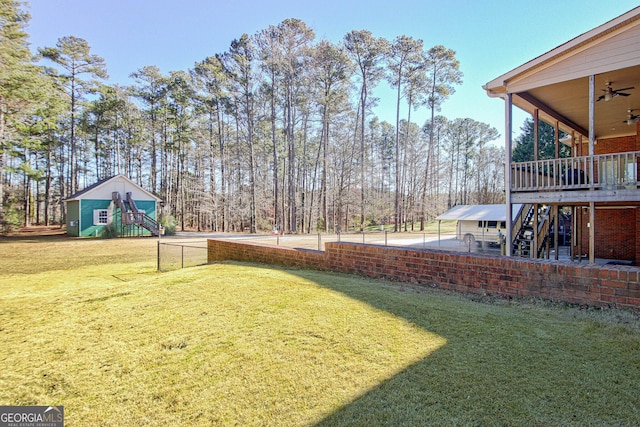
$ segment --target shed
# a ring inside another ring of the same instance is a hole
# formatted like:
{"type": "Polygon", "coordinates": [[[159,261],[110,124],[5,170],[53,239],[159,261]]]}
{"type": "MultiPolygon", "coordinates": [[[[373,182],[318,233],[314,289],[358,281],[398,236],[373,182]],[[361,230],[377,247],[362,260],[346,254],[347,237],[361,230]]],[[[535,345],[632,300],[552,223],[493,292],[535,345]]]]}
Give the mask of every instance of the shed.
{"type": "Polygon", "coordinates": [[[107,225],[115,224],[120,235],[157,235],[160,229],[157,219],[159,198],[144,189],[123,175],[117,175],[96,183],[72,195],[65,200],[67,211],[66,220],[67,234],[73,236],[100,236],[107,225]]]}

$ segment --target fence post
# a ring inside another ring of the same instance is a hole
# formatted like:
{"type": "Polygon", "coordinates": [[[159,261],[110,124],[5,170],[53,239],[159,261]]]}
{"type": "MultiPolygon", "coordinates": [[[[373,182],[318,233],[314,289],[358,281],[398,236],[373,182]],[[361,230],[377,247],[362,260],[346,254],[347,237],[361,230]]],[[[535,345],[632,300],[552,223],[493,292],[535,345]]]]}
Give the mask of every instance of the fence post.
{"type": "Polygon", "coordinates": [[[363,229],[362,234],[362,243],[365,244],[365,233],[363,229]]]}
{"type": "Polygon", "coordinates": [[[158,239],[157,246],[157,271],[160,272],[160,254],[161,246],[160,239],[158,239]]]}
{"type": "Polygon", "coordinates": [[[181,248],[181,268],[184,268],[184,245],[182,245],[181,248]]]}
{"type": "Polygon", "coordinates": [[[318,251],[321,251],[321,233],[318,233],[318,251]]]}
{"type": "Polygon", "coordinates": [[[385,239],[385,246],[389,245],[388,244],[388,232],[386,229],[384,233],[385,239]]]}

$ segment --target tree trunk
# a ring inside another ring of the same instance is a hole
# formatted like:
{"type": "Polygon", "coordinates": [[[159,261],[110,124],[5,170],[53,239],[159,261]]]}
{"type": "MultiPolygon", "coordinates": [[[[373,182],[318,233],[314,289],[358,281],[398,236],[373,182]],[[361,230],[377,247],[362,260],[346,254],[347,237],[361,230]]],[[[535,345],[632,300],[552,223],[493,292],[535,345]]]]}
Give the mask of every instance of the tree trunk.
{"type": "Polygon", "coordinates": [[[75,73],[73,71],[71,77],[71,111],[70,134],[70,155],[69,162],[70,194],[76,193],[78,186],[78,182],[76,158],[75,124],[76,93],[75,88],[75,73]]]}
{"type": "Polygon", "coordinates": [[[247,93],[246,97],[247,107],[248,134],[249,154],[249,173],[250,195],[250,233],[254,234],[257,232],[256,225],[256,206],[255,183],[255,175],[253,131],[253,126],[252,124],[253,120],[251,108],[249,105],[250,101],[250,95],[247,93]]]}
{"type": "Polygon", "coordinates": [[[156,194],[157,190],[157,154],[156,131],[155,132],[156,125],[156,119],[155,104],[152,100],[151,105],[151,188],[153,193],[156,194]]]}
{"type": "Polygon", "coordinates": [[[327,111],[327,107],[325,106],[323,129],[323,136],[321,145],[322,155],[321,187],[321,204],[323,223],[323,231],[328,232],[328,217],[327,194],[327,149],[329,137],[329,131],[330,129],[327,111]]]}
{"type": "Polygon", "coordinates": [[[364,233],[365,219],[365,122],[366,112],[367,90],[366,82],[363,82],[362,91],[362,99],[361,103],[362,107],[360,135],[361,135],[360,142],[360,182],[361,186],[360,209],[360,231],[364,233]]]}
{"type": "Polygon", "coordinates": [[[5,123],[4,102],[4,98],[0,93],[0,225],[2,225],[1,223],[4,219],[4,213],[3,209],[4,199],[4,153],[6,149],[5,134],[5,123]]]}
{"type": "Polygon", "coordinates": [[[44,213],[44,221],[46,226],[50,226],[50,217],[51,195],[51,158],[51,146],[48,144],[46,152],[46,162],[45,185],[45,190],[44,213]]]}
{"type": "Polygon", "coordinates": [[[289,172],[288,177],[288,212],[289,222],[288,226],[291,233],[297,233],[296,222],[296,202],[295,197],[296,193],[295,182],[295,147],[293,115],[293,95],[291,92],[291,85],[288,85],[287,91],[286,120],[286,132],[288,143],[288,168],[289,172]]]}
{"type": "MultiPolygon", "coordinates": [[[[274,188],[273,191],[274,198],[273,202],[274,218],[274,223],[273,225],[278,232],[283,231],[283,226],[280,215],[279,196],[279,181],[278,172],[279,166],[276,130],[277,132],[276,119],[275,94],[275,84],[272,83],[272,90],[270,101],[271,117],[271,133],[272,145],[273,167],[273,184],[274,188]]],[[[272,77],[272,82],[274,82],[275,77],[272,77]]]]}

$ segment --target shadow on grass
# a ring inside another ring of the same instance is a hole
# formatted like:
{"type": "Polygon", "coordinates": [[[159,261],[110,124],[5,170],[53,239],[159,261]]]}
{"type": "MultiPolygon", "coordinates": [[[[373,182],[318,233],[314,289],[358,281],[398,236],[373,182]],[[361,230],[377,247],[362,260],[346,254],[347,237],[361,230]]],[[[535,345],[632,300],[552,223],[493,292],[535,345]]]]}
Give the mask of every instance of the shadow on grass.
{"type": "Polygon", "coordinates": [[[32,228],[29,228],[17,230],[7,234],[0,234],[0,242],[34,242],[41,243],[66,241],[72,239],[73,237],[66,234],[65,230],[59,227],[36,227],[32,228]]]}
{"type": "Polygon", "coordinates": [[[632,425],[640,416],[640,403],[637,399],[636,378],[640,377],[640,364],[629,349],[640,349],[640,338],[635,330],[622,330],[620,336],[612,337],[611,332],[620,326],[594,323],[592,319],[577,319],[565,310],[532,304],[518,304],[497,300],[478,302],[466,297],[435,290],[410,287],[379,280],[304,270],[283,269],[289,272],[404,319],[431,333],[444,337],[448,341],[443,347],[370,390],[317,423],[318,426],[390,425],[586,425],[632,425]]]}
{"type": "Polygon", "coordinates": [[[35,274],[61,270],[72,270],[82,267],[92,266],[96,267],[111,263],[130,264],[143,262],[155,264],[157,259],[157,239],[149,237],[121,238],[107,239],[92,237],[73,237],[60,232],[49,234],[38,232],[23,232],[14,235],[0,237],[0,250],[13,255],[9,257],[0,258],[0,269],[3,273],[24,274],[35,274]]]}

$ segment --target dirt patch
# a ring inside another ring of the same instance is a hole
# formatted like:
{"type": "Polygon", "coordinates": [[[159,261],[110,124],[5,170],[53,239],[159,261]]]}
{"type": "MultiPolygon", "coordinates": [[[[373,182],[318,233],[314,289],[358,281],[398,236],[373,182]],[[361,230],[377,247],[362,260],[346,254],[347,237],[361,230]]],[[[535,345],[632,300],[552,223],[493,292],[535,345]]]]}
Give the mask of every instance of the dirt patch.
{"type": "Polygon", "coordinates": [[[36,226],[24,227],[11,231],[3,237],[16,238],[30,238],[44,236],[62,236],[66,235],[66,229],[59,226],[59,225],[53,226],[36,226]]]}

